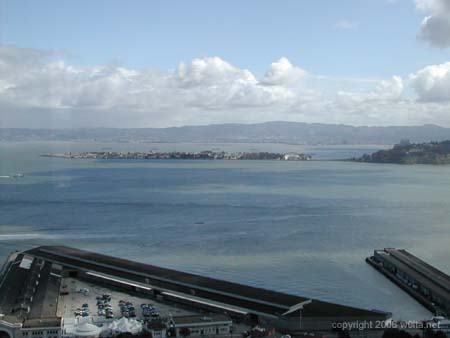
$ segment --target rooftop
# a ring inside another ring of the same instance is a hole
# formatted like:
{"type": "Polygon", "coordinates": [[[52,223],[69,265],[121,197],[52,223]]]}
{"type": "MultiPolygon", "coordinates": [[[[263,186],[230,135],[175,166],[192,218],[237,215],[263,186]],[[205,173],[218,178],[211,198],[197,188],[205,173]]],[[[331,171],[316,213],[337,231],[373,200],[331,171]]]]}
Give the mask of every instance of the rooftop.
{"type": "MultiPolygon", "coordinates": [[[[123,259],[63,246],[43,246],[26,251],[27,254],[66,266],[88,272],[96,272],[129,280],[139,283],[146,284],[156,289],[175,292],[200,298],[245,309],[253,313],[266,314],[274,316],[279,316],[295,305],[308,300],[309,298],[293,295],[202,276],[123,259]]],[[[362,309],[315,300],[304,307],[303,316],[318,317],[371,317],[388,318],[390,314],[379,311],[362,309]]],[[[294,311],[288,316],[296,316],[294,311]]]]}
{"type": "Polygon", "coordinates": [[[402,259],[402,255],[393,254],[394,252],[398,252],[398,250],[392,249],[386,249],[384,250],[377,250],[378,254],[383,257],[384,260],[397,267],[398,270],[402,271],[408,275],[416,280],[417,282],[431,290],[437,294],[441,297],[446,299],[450,299],[450,293],[447,288],[442,287],[440,283],[438,283],[433,273],[425,274],[420,272],[409,264],[407,260],[402,259]]]}
{"type": "Polygon", "coordinates": [[[25,255],[22,254],[17,256],[10,266],[8,272],[5,276],[0,287],[0,313],[7,315],[11,315],[23,319],[26,314],[26,308],[31,305],[30,297],[33,293],[33,289],[36,287],[35,283],[38,273],[38,267],[34,259],[28,266],[21,263],[25,255]]]}
{"type": "Polygon", "coordinates": [[[18,318],[17,317],[12,315],[8,315],[0,314],[0,321],[4,321],[10,324],[21,324],[22,322],[22,320],[18,318]]]}
{"type": "Polygon", "coordinates": [[[386,252],[400,260],[418,273],[419,273],[433,280],[433,282],[450,293],[450,276],[432,266],[413,255],[405,250],[389,249],[385,249],[386,252]]]}
{"type": "Polygon", "coordinates": [[[231,320],[228,316],[221,314],[208,314],[207,316],[203,315],[181,316],[173,317],[172,319],[175,324],[183,324],[204,323],[225,322],[230,322],[231,324],[231,320]]]}
{"type": "Polygon", "coordinates": [[[48,327],[60,327],[61,325],[61,318],[57,317],[53,317],[51,318],[42,318],[26,319],[23,323],[23,328],[29,328],[48,327]]]}
{"type": "Polygon", "coordinates": [[[48,262],[25,255],[23,253],[16,256],[14,260],[10,262],[8,269],[0,286],[0,313],[4,314],[3,320],[13,323],[27,323],[23,325],[33,325],[36,321],[40,321],[40,326],[50,323],[50,317],[53,321],[52,326],[54,321],[60,321],[56,315],[56,306],[59,294],[59,283],[60,279],[56,275],[52,274],[52,263],[48,262]]]}

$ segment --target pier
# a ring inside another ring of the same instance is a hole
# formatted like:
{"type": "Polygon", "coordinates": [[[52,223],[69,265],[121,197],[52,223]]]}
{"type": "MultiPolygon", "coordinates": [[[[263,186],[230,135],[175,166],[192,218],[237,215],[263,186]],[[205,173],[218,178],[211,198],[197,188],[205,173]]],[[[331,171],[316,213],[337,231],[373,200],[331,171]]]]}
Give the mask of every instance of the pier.
{"type": "Polygon", "coordinates": [[[443,315],[448,316],[450,313],[450,276],[413,255],[405,250],[391,248],[387,248],[383,250],[375,250],[373,255],[365,260],[372,266],[410,295],[426,308],[437,315],[443,315]]]}
{"type": "MultiPolygon", "coordinates": [[[[388,321],[391,317],[390,313],[377,310],[363,309],[275,291],[165,268],[69,247],[63,246],[43,246],[17,253],[0,289],[0,311],[10,323],[24,325],[35,319],[50,321],[52,325],[59,320],[58,335],[47,336],[38,334],[31,334],[26,338],[60,338],[71,318],[71,311],[56,312],[58,305],[60,301],[66,304],[71,299],[82,298],[87,308],[95,305],[96,298],[87,294],[80,296],[74,291],[67,297],[69,290],[74,284],[85,285],[97,295],[100,288],[108,288],[110,294],[126,294],[130,297],[142,299],[141,303],[155,303],[160,309],[171,307],[170,313],[182,309],[207,316],[226,315],[237,324],[252,327],[257,324],[283,333],[296,334],[303,332],[332,332],[338,323],[372,323],[370,330],[377,330],[376,323],[388,321]]],[[[22,338],[21,334],[20,330],[7,330],[9,338],[22,338]]],[[[53,325],[45,331],[56,331],[53,325]]],[[[84,286],[76,290],[88,290],[84,286]]],[[[44,331],[44,327],[34,332],[44,331]]]]}

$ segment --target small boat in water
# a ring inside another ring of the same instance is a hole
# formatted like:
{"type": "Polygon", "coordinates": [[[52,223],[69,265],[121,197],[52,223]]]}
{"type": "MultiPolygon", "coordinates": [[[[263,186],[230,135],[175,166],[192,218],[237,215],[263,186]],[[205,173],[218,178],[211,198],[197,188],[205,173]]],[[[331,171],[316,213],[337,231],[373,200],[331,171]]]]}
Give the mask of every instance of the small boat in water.
{"type": "Polygon", "coordinates": [[[0,178],[12,179],[23,178],[24,176],[24,174],[20,173],[15,173],[17,174],[7,175],[0,175],[0,178]]]}

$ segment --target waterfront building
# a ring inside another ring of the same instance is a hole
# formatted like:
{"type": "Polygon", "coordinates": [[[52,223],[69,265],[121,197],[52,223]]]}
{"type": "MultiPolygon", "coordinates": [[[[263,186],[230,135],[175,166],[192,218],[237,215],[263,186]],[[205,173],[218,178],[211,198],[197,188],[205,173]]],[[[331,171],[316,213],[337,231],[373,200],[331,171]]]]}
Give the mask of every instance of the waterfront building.
{"type": "Polygon", "coordinates": [[[73,327],[75,328],[74,329],[69,335],[65,335],[65,337],[82,338],[98,338],[100,334],[101,330],[98,326],[95,325],[88,322],[83,322],[73,327]]]}
{"type": "Polygon", "coordinates": [[[177,337],[183,337],[182,331],[187,329],[191,336],[204,336],[227,335],[231,333],[232,324],[232,320],[228,316],[221,314],[212,314],[207,316],[203,315],[183,316],[174,317],[171,322],[175,330],[177,337]]]}
{"type": "Polygon", "coordinates": [[[161,321],[157,320],[155,321],[150,321],[146,327],[146,331],[150,332],[152,338],[165,338],[167,335],[167,325],[161,321]]]}
{"type": "MultiPolygon", "coordinates": [[[[259,324],[286,332],[309,331],[331,331],[336,322],[378,322],[387,320],[391,317],[390,313],[374,310],[367,310],[249,286],[169,269],[63,246],[44,246],[11,255],[5,267],[0,288],[0,312],[9,318],[15,318],[10,325],[16,325],[14,330],[9,328],[5,319],[0,324],[0,329],[7,338],[22,338],[18,333],[25,329],[26,322],[37,324],[36,319],[42,320],[40,328],[44,327],[42,334],[26,338],[59,338],[63,320],[56,315],[56,307],[61,291],[66,294],[68,290],[61,285],[61,278],[69,278],[141,296],[144,298],[189,308],[193,311],[207,313],[209,317],[215,319],[218,314],[250,325],[259,324]]],[[[180,319],[173,317],[174,323],[181,325],[180,319]]],[[[206,326],[211,323],[203,321],[201,325],[206,326]]]]}
{"type": "Polygon", "coordinates": [[[24,319],[14,316],[6,316],[0,313],[0,337],[3,338],[61,338],[61,319],[56,317],[54,318],[24,319]]]}
{"type": "Polygon", "coordinates": [[[59,293],[61,266],[21,253],[12,253],[4,265],[0,274],[0,338],[59,338],[61,334],[62,319],[56,315],[56,305],[59,293]]]}

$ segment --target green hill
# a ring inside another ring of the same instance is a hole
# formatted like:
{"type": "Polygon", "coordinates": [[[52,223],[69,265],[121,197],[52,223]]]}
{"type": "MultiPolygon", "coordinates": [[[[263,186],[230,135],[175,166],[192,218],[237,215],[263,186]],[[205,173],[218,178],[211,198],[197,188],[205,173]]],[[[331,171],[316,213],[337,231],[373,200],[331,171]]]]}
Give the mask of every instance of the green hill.
{"type": "Polygon", "coordinates": [[[450,140],[440,142],[418,143],[410,143],[407,141],[403,141],[399,144],[395,145],[392,149],[385,150],[381,150],[371,154],[365,154],[361,157],[352,159],[359,162],[380,163],[409,164],[450,164],[450,140]]]}

